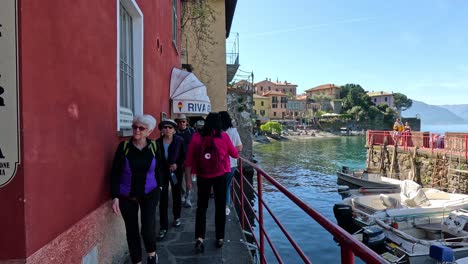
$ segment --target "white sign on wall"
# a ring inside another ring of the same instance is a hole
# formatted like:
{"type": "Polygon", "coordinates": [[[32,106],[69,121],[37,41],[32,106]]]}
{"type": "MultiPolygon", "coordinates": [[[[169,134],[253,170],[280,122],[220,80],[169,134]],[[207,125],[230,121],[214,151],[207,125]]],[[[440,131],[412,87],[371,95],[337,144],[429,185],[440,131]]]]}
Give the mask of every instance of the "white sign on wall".
{"type": "Polygon", "coordinates": [[[4,186],[12,180],[16,173],[20,160],[19,123],[18,71],[17,68],[18,64],[17,27],[17,0],[0,0],[0,187],[4,186]]]}
{"type": "Polygon", "coordinates": [[[173,113],[177,114],[181,113],[188,114],[205,114],[205,115],[211,112],[211,106],[209,102],[198,101],[194,100],[177,100],[177,99],[172,102],[173,108],[172,106],[173,113]]]}

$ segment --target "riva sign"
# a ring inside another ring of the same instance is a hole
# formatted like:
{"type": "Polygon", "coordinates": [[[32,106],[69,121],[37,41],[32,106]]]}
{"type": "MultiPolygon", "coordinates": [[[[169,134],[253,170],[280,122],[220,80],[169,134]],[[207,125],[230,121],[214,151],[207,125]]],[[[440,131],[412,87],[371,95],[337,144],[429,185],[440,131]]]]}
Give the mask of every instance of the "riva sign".
{"type": "Polygon", "coordinates": [[[206,102],[187,100],[174,100],[173,103],[173,112],[177,114],[177,113],[192,114],[207,114],[211,111],[211,107],[210,103],[206,102]]]}
{"type": "Polygon", "coordinates": [[[12,180],[16,173],[20,160],[19,125],[19,103],[18,92],[17,51],[17,0],[1,0],[0,3],[0,132],[0,187],[4,186],[12,180]]]}

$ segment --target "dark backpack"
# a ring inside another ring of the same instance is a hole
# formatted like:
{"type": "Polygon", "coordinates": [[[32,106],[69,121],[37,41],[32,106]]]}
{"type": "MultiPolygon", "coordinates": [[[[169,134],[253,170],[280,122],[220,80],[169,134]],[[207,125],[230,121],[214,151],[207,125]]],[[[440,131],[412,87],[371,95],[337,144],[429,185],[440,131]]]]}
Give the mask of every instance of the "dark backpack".
{"type": "Polygon", "coordinates": [[[222,160],[218,150],[214,143],[214,138],[210,136],[202,137],[202,142],[200,151],[198,156],[197,169],[197,173],[203,175],[210,174],[221,175],[223,172],[222,164],[222,160]]]}

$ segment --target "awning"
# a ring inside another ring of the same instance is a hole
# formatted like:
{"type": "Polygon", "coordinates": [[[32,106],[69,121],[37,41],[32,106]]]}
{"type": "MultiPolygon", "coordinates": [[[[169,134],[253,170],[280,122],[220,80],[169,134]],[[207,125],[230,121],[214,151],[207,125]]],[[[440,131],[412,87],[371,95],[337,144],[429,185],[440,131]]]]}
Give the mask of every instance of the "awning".
{"type": "Polygon", "coordinates": [[[172,110],[175,115],[181,113],[186,114],[207,114],[212,111],[209,96],[208,98],[206,87],[193,73],[175,68],[173,68],[171,77],[170,90],[170,97],[172,100],[172,110]]]}

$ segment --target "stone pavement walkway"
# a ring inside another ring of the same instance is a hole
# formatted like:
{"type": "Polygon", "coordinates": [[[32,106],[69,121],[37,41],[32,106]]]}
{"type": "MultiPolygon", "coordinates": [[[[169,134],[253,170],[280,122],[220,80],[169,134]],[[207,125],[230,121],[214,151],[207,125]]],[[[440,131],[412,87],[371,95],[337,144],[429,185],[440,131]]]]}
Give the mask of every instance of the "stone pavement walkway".
{"type": "MultiPolygon", "coordinates": [[[[172,214],[172,202],[169,198],[169,222],[170,226],[165,238],[161,241],[157,241],[157,251],[160,264],[183,264],[187,263],[206,264],[216,264],[220,263],[227,264],[249,264],[253,263],[252,257],[248,248],[244,241],[245,241],[239,220],[234,209],[231,207],[231,213],[226,218],[225,242],[223,247],[219,249],[215,247],[214,200],[210,197],[208,212],[207,210],[205,248],[204,253],[199,254],[195,254],[194,248],[195,242],[194,234],[195,228],[196,202],[196,195],[192,195],[192,202],[193,206],[190,208],[182,208],[181,218],[182,222],[181,226],[177,228],[172,226],[173,221],[172,214]]],[[[157,213],[157,233],[159,233],[159,207],[157,213]]],[[[146,256],[142,263],[146,263],[146,256]]],[[[130,264],[129,259],[125,264],[130,264]]]]}

